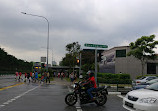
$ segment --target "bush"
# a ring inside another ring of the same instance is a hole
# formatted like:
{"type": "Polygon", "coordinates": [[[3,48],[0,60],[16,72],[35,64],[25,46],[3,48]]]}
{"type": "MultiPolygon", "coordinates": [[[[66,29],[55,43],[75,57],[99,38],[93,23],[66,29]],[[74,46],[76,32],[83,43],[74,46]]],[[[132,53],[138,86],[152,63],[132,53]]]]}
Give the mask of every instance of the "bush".
{"type": "Polygon", "coordinates": [[[118,74],[104,73],[98,73],[97,78],[98,76],[97,80],[98,78],[98,82],[102,83],[113,84],[131,84],[131,82],[130,75],[128,74],[118,74]]]}
{"type": "Polygon", "coordinates": [[[130,79],[130,75],[128,74],[119,74],[119,79],[130,79]]]}

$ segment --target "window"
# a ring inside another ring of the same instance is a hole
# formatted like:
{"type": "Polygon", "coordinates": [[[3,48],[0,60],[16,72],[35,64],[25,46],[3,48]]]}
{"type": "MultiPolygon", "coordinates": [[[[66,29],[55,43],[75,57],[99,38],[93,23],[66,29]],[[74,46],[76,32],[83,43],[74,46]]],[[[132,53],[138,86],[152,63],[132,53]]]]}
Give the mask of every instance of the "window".
{"type": "Polygon", "coordinates": [[[116,57],[126,57],[126,49],[122,49],[124,50],[116,50],[116,57]]]}
{"type": "Polygon", "coordinates": [[[156,74],[156,63],[147,63],[147,74],[156,74]]]}

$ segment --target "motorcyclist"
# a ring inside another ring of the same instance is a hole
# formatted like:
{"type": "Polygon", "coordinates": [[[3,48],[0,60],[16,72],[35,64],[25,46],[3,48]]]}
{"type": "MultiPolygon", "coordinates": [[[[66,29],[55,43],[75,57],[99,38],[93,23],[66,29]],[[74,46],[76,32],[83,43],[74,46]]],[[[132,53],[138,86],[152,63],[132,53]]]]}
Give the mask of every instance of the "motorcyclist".
{"type": "Polygon", "coordinates": [[[94,90],[96,89],[94,88],[97,88],[96,82],[94,77],[94,73],[92,71],[88,71],[87,73],[89,76],[89,78],[88,78],[86,83],[83,83],[83,85],[90,84],[91,87],[87,90],[88,95],[90,96],[91,100],[95,100],[97,98],[93,97],[93,96],[91,92],[94,90]]]}

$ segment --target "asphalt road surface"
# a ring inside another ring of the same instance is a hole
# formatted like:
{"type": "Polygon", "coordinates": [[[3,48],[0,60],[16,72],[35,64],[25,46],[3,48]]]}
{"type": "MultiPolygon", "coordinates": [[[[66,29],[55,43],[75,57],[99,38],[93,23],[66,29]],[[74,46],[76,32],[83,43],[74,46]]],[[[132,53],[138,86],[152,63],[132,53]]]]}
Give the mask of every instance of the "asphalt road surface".
{"type": "Polygon", "coordinates": [[[59,79],[56,79],[49,84],[31,83],[16,82],[14,78],[15,77],[7,77],[2,79],[2,77],[0,77],[0,111],[127,111],[122,106],[122,98],[118,97],[118,95],[108,95],[108,99],[106,104],[103,106],[98,106],[94,103],[93,103],[82,105],[77,104],[73,106],[67,106],[65,103],[64,98],[65,100],[65,95],[70,92],[69,91],[68,86],[71,84],[67,82],[63,80],[63,81],[59,79]],[[79,106],[80,108],[77,107],[79,106]]]}

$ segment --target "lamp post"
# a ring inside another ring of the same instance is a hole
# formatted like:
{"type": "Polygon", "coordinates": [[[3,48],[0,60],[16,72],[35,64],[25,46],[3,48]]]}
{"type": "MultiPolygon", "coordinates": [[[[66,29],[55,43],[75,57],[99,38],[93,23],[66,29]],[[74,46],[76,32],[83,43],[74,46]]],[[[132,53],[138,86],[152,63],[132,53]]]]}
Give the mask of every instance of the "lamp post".
{"type": "Polygon", "coordinates": [[[26,12],[20,12],[23,14],[33,16],[44,18],[47,22],[48,26],[48,30],[47,37],[48,35],[47,40],[47,62],[46,60],[47,64],[46,68],[48,72],[48,61],[49,49],[49,22],[47,18],[46,17],[37,15],[25,13],[26,12]]]}

